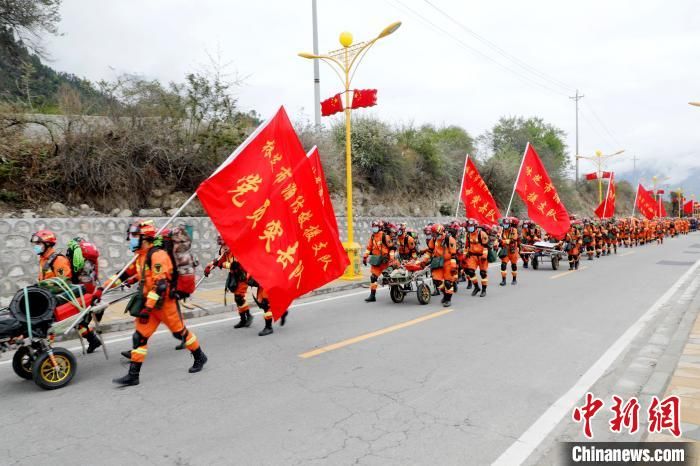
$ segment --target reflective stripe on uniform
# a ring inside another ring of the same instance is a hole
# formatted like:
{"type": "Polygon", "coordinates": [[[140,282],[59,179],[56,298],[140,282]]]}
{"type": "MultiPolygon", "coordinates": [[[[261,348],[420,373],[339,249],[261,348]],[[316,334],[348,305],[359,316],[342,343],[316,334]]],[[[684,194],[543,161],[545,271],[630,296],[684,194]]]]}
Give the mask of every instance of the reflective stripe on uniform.
{"type": "Polygon", "coordinates": [[[147,348],[145,347],[140,347],[135,349],[134,350],[133,348],[132,353],[135,353],[140,354],[145,356],[147,353],[147,348]]]}
{"type": "Polygon", "coordinates": [[[147,299],[155,301],[158,301],[160,298],[160,296],[156,293],[152,291],[150,291],[147,295],[147,299]]]}
{"type": "Polygon", "coordinates": [[[188,346],[189,346],[193,344],[197,341],[197,338],[195,334],[191,333],[189,333],[190,337],[186,340],[185,345],[188,346]]]}

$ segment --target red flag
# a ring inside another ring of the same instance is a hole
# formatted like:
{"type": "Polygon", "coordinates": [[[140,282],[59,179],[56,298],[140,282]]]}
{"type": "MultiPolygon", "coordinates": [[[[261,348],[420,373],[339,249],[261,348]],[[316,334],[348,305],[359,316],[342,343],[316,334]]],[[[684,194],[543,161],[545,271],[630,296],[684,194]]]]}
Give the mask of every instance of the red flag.
{"type": "Polygon", "coordinates": [[[357,89],[353,91],[353,95],[351,108],[353,109],[366,107],[370,107],[376,105],[377,101],[377,89],[357,89]]]}
{"type": "Polygon", "coordinates": [[[275,319],[279,318],[295,298],[319,287],[341,275],[349,262],[332,224],[326,216],[309,161],[283,107],[273,117],[262,125],[207,179],[196,190],[202,204],[225,241],[243,266],[268,293],[271,311],[275,319]]]}
{"type": "Polygon", "coordinates": [[[306,154],[311,164],[311,166],[318,189],[319,195],[326,210],[326,215],[334,227],[336,235],[339,236],[336,216],[333,207],[329,194],[319,152],[317,146],[315,146],[306,154]]]}
{"type": "Polygon", "coordinates": [[[665,194],[665,190],[661,189],[660,189],[656,191],[657,196],[658,195],[665,194]]]}
{"type": "Polygon", "coordinates": [[[480,223],[487,225],[496,225],[502,216],[495,201],[473,162],[468,154],[465,163],[465,170],[463,174],[462,187],[460,197],[466,208],[466,214],[468,218],[474,218],[480,223]]]}
{"type": "Polygon", "coordinates": [[[668,216],[663,200],[660,195],[659,197],[658,195],[657,208],[658,206],[657,212],[657,216],[662,217],[666,217],[668,216]]]}
{"type": "Polygon", "coordinates": [[[688,215],[692,215],[694,210],[694,205],[695,201],[692,200],[688,200],[683,206],[683,212],[688,215]]]}
{"type": "MultiPolygon", "coordinates": [[[[586,174],[585,175],[586,180],[594,180],[598,179],[598,174],[597,172],[594,172],[586,174]]],[[[603,171],[600,177],[601,179],[611,178],[612,174],[612,172],[603,171]]]]}
{"type": "Polygon", "coordinates": [[[606,194],[606,197],[594,211],[597,216],[602,219],[606,218],[610,218],[614,216],[615,208],[615,204],[616,190],[614,182],[614,176],[611,175],[606,194]]]}
{"type": "Polygon", "coordinates": [[[557,239],[563,239],[570,226],[570,219],[568,213],[547,173],[545,168],[534,148],[528,142],[518,175],[515,190],[527,206],[529,218],[537,223],[548,233],[557,239]]]}
{"type": "Polygon", "coordinates": [[[642,215],[643,215],[650,220],[654,218],[657,214],[658,208],[657,203],[652,193],[644,188],[641,184],[639,184],[636,196],[636,205],[642,215]]]}
{"type": "Polygon", "coordinates": [[[332,97],[321,102],[321,110],[322,116],[329,116],[344,110],[342,102],[341,94],[337,94],[332,97]]]}

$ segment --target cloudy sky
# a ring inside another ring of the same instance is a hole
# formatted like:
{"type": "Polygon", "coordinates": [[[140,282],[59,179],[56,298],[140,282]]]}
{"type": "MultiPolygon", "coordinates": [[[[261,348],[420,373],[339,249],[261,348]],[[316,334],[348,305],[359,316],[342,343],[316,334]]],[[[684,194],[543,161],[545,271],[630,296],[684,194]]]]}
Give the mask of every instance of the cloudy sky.
{"type": "MultiPolygon", "coordinates": [[[[700,99],[700,3],[696,0],[653,1],[649,0],[591,0],[581,3],[556,0],[520,1],[406,0],[318,0],[320,52],[337,49],[339,31],[350,30],[357,41],[373,37],[386,25],[399,19],[404,24],[395,34],[379,41],[363,62],[353,84],[358,88],[378,88],[378,106],[366,111],[396,123],[458,124],[477,136],[505,115],[539,116],[566,131],[571,154],[575,147],[574,93],[577,88],[586,96],[580,101],[580,153],[627,151],[606,167],[631,176],[634,155],[639,173],[669,175],[672,189],[681,184],[700,193],[700,107],[691,107],[686,102],[700,99]]],[[[167,81],[181,80],[185,73],[206,67],[209,55],[219,55],[231,73],[246,78],[238,91],[240,106],[268,116],[280,105],[285,105],[293,119],[313,119],[312,63],[296,56],[297,52],[312,49],[311,0],[276,1],[152,0],[63,0],[61,37],[47,38],[53,67],[94,80],[114,78],[123,71],[167,81]]],[[[340,91],[339,81],[329,68],[321,66],[321,99],[340,91]]],[[[581,172],[592,171],[592,166],[582,160],[581,172]]]]}

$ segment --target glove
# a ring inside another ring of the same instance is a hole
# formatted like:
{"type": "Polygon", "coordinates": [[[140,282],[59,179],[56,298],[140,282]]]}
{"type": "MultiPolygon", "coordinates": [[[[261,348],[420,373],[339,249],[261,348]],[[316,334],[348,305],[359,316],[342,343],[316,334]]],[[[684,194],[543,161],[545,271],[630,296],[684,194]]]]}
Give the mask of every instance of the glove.
{"type": "Polygon", "coordinates": [[[204,276],[207,277],[208,277],[211,272],[211,271],[213,268],[213,263],[212,265],[211,263],[207,265],[204,270],[204,276]]]}
{"type": "Polygon", "coordinates": [[[98,287],[94,292],[92,296],[91,305],[92,306],[98,304],[101,300],[102,295],[104,290],[102,287],[98,287]]]}
{"type": "Polygon", "coordinates": [[[143,308],[139,313],[138,318],[140,322],[140,323],[145,324],[148,322],[150,316],[151,310],[152,309],[147,308],[143,308]]]}
{"type": "Polygon", "coordinates": [[[363,256],[363,265],[366,266],[367,266],[368,262],[368,258],[367,256],[363,256]]]}

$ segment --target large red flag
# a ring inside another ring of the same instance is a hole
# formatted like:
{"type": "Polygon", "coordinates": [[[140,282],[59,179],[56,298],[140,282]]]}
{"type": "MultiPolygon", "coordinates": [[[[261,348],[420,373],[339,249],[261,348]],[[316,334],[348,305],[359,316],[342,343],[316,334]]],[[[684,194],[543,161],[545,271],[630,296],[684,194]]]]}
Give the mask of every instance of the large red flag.
{"type": "Polygon", "coordinates": [[[695,201],[691,200],[688,200],[683,206],[683,212],[688,215],[692,215],[693,214],[694,206],[695,201]]]}
{"type": "Polygon", "coordinates": [[[606,196],[600,204],[594,211],[597,216],[602,219],[614,217],[615,207],[616,190],[614,182],[614,175],[610,175],[610,180],[608,184],[608,188],[606,192],[606,196]]]}
{"type": "Polygon", "coordinates": [[[657,203],[652,193],[644,188],[641,184],[639,184],[636,196],[636,205],[642,215],[643,215],[650,220],[654,218],[657,214],[658,206],[657,208],[657,203]]]}
{"type": "Polygon", "coordinates": [[[515,190],[527,206],[529,218],[535,222],[548,233],[557,239],[563,239],[570,227],[570,219],[568,213],[547,173],[541,160],[533,147],[528,143],[526,147],[524,157],[517,177],[515,190]]]}
{"type": "Polygon", "coordinates": [[[331,199],[330,198],[325,176],[317,146],[315,146],[306,154],[311,164],[311,166],[318,189],[319,195],[326,210],[326,215],[330,220],[334,228],[335,232],[339,237],[337,222],[331,199]]]}
{"type": "Polygon", "coordinates": [[[478,222],[487,225],[496,225],[502,216],[494,199],[485,183],[479,173],[471,158],[467,155],[465,163],[465,170],[463,174],[462,187],[460,195],[461,199],[465,206],[467,218],[475,218],[478,222]]]}
{"type": "Polygon", "coordinates": [[[324,213],[324,209],[309,161],[283,107],[281,107],[274,117],[259,127],[222,165],[219,169],[198,187],[197,192],[202,204],[225,241],[243,266],[268,293],[271,311],[275,319],[279,318],[295,298],[319,287],[341,275],[350,263],[331,222],[324,213]]]}

